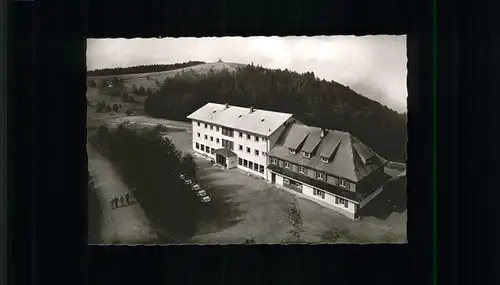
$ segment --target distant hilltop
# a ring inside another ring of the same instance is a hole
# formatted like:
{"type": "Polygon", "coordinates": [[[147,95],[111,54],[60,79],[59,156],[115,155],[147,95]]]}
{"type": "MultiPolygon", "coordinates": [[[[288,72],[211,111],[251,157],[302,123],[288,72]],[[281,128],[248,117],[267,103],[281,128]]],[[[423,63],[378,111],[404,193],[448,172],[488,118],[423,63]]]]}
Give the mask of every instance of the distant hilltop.
{"type": "Polygon", "coordinates": [[[144,65],[129,67],[110,68],[87,71],[87,76],[98,79],[100,77],[112,77],[110,76],[126,79],[148,76],[155,76],[166,75],[166,73],[174,72],[176,73],[184,71],[192,71],[201,73],[205,73],[211,71],[219,71],[223,70],[234,71],[239,68],[247,66],[246,64],[225,62],[220,59],[217,62],[209,63],[198,61],[192,61],[184,63],[179,63],[167,65],[144,65]]]}

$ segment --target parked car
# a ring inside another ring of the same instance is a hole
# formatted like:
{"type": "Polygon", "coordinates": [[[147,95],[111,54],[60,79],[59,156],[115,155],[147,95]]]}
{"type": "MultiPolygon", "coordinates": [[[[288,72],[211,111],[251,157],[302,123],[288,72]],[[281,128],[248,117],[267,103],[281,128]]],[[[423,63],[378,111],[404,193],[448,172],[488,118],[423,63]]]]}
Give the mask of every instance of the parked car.
{"type": "Polygon", "coordinates": [[[192,188],[192,190],[197,191],[203,190],[200,185],[196,184],[195,184],[191,186],[192,188]]]}
{"type": "Polygon", "coordinates": [[[186,183],[184,184],[191,185],[194,183],[192,180],[188,179],[184,181],[186,183]]]}
{"type": "Polygon", "coordinates": [[[205,197],[201,197],[200,201],[203,203],[207,203],[211,201],[211,200],[210,196],[203,196],[205,197]]]}
{"type": "Polygon", "coordinates": [[[207,194],[205,190],[201,190],[197,192],[197,196],[201,197],[206,196],[207,196],[207,194]]]}

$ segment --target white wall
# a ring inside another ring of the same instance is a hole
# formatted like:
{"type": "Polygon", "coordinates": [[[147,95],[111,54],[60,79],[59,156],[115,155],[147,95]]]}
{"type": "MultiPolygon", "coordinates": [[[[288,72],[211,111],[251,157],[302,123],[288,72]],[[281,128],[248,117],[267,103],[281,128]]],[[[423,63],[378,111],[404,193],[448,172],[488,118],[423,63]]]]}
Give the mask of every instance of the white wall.
{"type": "MultiPolygon", "coordinates": [[[[211,124],[207,123],[207,128],[205,128],[205,123],[201,121],[199,127],[197,121],[193,121],[192,124],[193,149],[195,149],[196,143],[202,144],[216,149],[222,148],[222,139],[228,140],[233,142],[234,146],[233,152],[235,152],[239,158],[245,159],[264,167],[264,173],[260,173],[259,171],[250,170],[249,168],[238,165],[238,158],[236,161],[238,168],[264,178],[266,178],[267,168],[267,163],[268,144],[269,138],[264,138],[267,140],[262,140],[263,136],[258,135],[259,141],[255,142],[255,134],[250,133],[250,139],[246,139],[248,133],[243,130],[243,137],[239,137],[240,130],[234,129],[234,137],[230,137],[222,135],[222,126],[218,126],[219,130],[217,132],[217,126],[213,124],[213,130],[209,129],[211,124]],[[255,156],[255,149],[259,150],[259,155],[255,156]],[[239,151],[239,145],[243,145],[243,150],[239,151]],[[250,147],[250,153],[247,153],[246,147],[250,147]],[[213,141],[210,141],[210,137],[213,137],[213,141]],[[204,135],[207,135],[207,139],[205,139],[204,135]],[[200,137],[198,137],[198,133],[200,133],[200,137]],[[266,156],[262,154],[266,152],[266,156]],[[219,141],[217,144],[217,137],[219,141]]],[[[201,153],[205,153],[198,150],[197,151],[201,153]]],[[[215,157],[214,155],[210,155],[211,157],[215,157]]]]}
{"type": "Polygon", "coordinates": [[[249,171],[249,169],[243,166],[237,166],[241,169],[252,173],[265,178],[266,176],[267,159],[267,155],[263,155],[263,153],[268,153],[267,144],[268,139],[266,137],[260,135],[256,135],[260,138],[258,142],[255,141],[255,134],[245,132],[244,130],[234,130],[234,152],[237,154],[238,158],[245,159],[254,163],[264,166],[264,172],[263,174],[257,171],[249,171]],[[255,150],[259,150],[259,155],[255,155],[255,150]],[[247,153],[247,147],[251,148],[250,149],[250,153],[247,153]],[[239,136],[240,132],[243,132],[243,137],[239,136]],[[242,150],[238,149],[241,144],[243,148],[242,150]],[[250,134],[250,139],[247,139],[247,134],[250,134]],[[261,140],[263,137],[267,140],[261,140]]]}
{"type": "Polygon", "coordinates": [[[383,186],[380,187],[380,188],[375,191],[367,197],[362,201],[359,203],[359,207],[360,209],[367,205],[367,204],[377,196],[383,191],[383,186]]]}
{"type": "MultiPolygon", "coordinates": [[[[325,203],[332,209],[349,217],[354,219],[355,215],[357,211],[356,203],[340,196],[338,197],[348,201],[348,207],[345,207],[344,204],[335,204],[335,198],[336,196],[325,191],[325,199],[323,199],[319,196],[314,195],[314,187],[303,183],[299,181],[298,182],[302,183],[302,192],[303,196],[313,201],[325,203]]],[[[276,174],[276,184],[282,186],[283,186],[283,176],[279,174],[276,174]]]]}
{"type": "MultiPolygon", "coordinates": [[[[196,142],[212,148],[217,149],[222,148],[222,138],[221,127],[219,127],[219,131],[216,131],[216,127],[214,124],[212,130],[210,130],[210,124],[207,124],[207,128],[204,127],[204,123],[200,121],[200,126],[198,126],[197,122],[193,120],[192,127],[193,145],[193,149],[195,149],[196,142]],[[219,139],[219,143],[215,142],[218,137],[219,139]],[[210,141],[210,137],[213,137],[213,141],[210,141]],[[200,137],[197,136],[198,133],[200,133],[200,137]],[[204,138],[205,135],[207,135],[207,139],[204,138]]],[[[215,157],[214,155],[210,154],[211,157],[215,157]]],[[[206,154],[206,152],[200,152],[206,154]]]]}

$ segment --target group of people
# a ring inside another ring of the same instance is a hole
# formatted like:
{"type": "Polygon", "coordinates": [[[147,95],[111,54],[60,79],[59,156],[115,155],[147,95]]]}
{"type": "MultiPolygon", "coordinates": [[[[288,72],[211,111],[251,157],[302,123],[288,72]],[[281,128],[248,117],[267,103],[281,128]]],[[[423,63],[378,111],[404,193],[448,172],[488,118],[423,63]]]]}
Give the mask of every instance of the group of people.
{"type": "Polygon", "coordinates": [[[126,203],[128,206],[130,203],[130,195],[127,191],[127,193],[119,195],[120,196],[114,196],[110,201],[112,209],[117,208],[119,205],[122,206],[126,203]]]}

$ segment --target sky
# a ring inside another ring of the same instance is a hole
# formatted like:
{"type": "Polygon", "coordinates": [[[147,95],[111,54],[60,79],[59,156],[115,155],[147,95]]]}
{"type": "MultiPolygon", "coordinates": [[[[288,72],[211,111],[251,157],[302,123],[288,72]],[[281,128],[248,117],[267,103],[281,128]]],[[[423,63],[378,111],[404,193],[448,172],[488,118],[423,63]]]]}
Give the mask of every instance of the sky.
{"type": "Polygon", "coordinates": [[[226,62],[234,62],[248,64],[252,63],[275,69],[289,69],[300,73],[312,72],[321,79],[334,80],[349,87],[359,93],[399,112],[405,112],[407,107],[406,102],[407,95],[406,80],[407,73],[406,36],[377,35],[360,37],[352,36],[279,37],[248,37],[176,38],[128,39],[87,39],[87,70],[106,68],[153,64],[169,64],[193,61],[216,62],[219,58],[226,62]]]}

